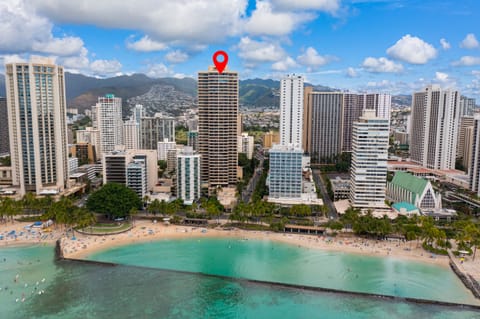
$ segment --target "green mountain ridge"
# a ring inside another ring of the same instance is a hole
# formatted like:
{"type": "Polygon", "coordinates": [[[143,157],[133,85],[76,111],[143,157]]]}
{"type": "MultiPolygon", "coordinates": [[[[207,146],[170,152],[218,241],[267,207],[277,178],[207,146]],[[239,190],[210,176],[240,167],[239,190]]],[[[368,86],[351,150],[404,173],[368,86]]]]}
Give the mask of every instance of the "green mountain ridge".
{"type": "MultiPolygon", "coordinates": [[[[129,113],[129,109],[136,103],[145,105],[149,113],[162,112],[168,114],[175,115],[184,110],[195,106],[196,100],[197,81],[192,78],[161,78],[155,79],[139,73],[130,75],[125,75],[108,78],[98,78],[65,72],[66,97],[68,106],[76,108],[81,112],[95,104],[100,96],[110,93],[122,98],[125,116],[129,113]],[[178,106],[179,110],[174,110],[178,106]]],[[[240,105],[247,107],[279,107],[279,91],[280,81],[271,79],[254,79],[240,80],[240,105]]],[[[326,86],[305,83],[305,86],[313,86],[316,91],[338,91],[326,86]]],[[[5,77],[0,75],[0,96],[5,96],[5,77]]],[[[397,101],[407,103],[409,96],[401,96],[397,101]]]]}

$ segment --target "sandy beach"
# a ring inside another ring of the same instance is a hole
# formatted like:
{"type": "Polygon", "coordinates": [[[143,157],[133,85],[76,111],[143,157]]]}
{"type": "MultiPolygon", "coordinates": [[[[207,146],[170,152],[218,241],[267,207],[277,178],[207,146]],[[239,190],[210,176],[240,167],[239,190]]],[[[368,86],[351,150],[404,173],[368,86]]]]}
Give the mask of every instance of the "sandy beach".
{"type": "Polygon", "coordinates": [[[0,247],[17,246],[22,246],[36,244],[54,244],[56,240],[61,239],[65,234],[62,227],[63,226],[51,227],[47,230],[43,228],[39,227],[38,228],[32,227],[33,223],[31,222],[20,222],[14,221],[0,224],[0,247]]]}
{"type": "Polygon", "coordinates": [[[414,260],[448,267],[448,257],[442,256],[433,256],[421,248],[417,248],[417,242],[402,243],[398,242],[368,240],[349,236],[345,237],[341,236],[333,237],[259,231],[247,231],[238,229],[224,230],[219,228],[213,229],[207,229],[200,227],[169,225],[147,221],[138,221],[132,230],[121,234],[105,236],[98,236],[75,234],[75,239],[62,237],[62,248],[65,257],[80,259],[102,250],[135,243],[147,242],[164,239],[196,237],[223,237],[245,239],[271,240],[308,248],[351,253],[373,256],[380,256],[391,258],[414,260]]]}
{"type": "Polygon", "coordinates": [[[271,240],[308,248],[351,253],[373,256],[380,256],[392,258],[414,260],[448,267],[449,257],[441,256],[434,256],[424,250],[415,242],[381,241],[369,240],[356,237],[339,235],[335,237],[298,234],[292,233],[278,233],[262,231],[249,231],[237,229],[228,230],[176,225],[166,225],[149,221],[136,221],[134,228],[127,232],[115,235],[101,236],[85,235],[75,232],[75,239],[66,236],[62,226],[50,227],[52,232],[46,232],[41,228],[28,228],[34,223],[28,222],[10,222],[6,224],[0,224],[0,236],[4,236],[0,241],[0,247],[19,246],[37,244],[54,244],[56,240],[61,239],[62,248],[65,257],[79,259],[84,258],[96,252],[123,245],[166,239],[196,237],[223,237],[245,239],[271,240]],[[13,231],[15,235],[7,235],[13,231]]]}

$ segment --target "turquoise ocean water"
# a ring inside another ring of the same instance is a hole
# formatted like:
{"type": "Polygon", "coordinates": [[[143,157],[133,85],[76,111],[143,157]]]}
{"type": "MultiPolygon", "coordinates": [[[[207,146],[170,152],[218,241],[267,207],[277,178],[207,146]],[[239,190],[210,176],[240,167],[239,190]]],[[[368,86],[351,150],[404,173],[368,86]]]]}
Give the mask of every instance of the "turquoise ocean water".
{"type": "Polygon", "coordinates": [[[396,292],[400,295],[421,294],[421,297],[461,302],[475,302],[449,270],[428,265],[405,263],[391,259],[374,259],[353,255],[324,252],[264,241],[250,241],[207,239],[167,240],[151,243],[121,247],[90,256],[91,259],[121,262],[123,266],[109,267],[71,262],[54,262],[53,247],[0,248],[0,318],[225,318],[441,318],[480,318],[480,312],[458,308],[415,304],[407,302],[302,290],[201,275],[174,272],[155,268],[161,268],[194,271],[238,277],[325,286],[330,284],[335,288],[368,291],[380,289],[379,293],[396,292]],[[435,285],[426,282],[435,277],[435,285]],[[396,284],[397,289],[389,287],[392,282],[396,284]],[[153,268],[143,268],[130,265],[148,266],[153,268]],[[360,274],[355,285],[355,274],[360,274]]]}

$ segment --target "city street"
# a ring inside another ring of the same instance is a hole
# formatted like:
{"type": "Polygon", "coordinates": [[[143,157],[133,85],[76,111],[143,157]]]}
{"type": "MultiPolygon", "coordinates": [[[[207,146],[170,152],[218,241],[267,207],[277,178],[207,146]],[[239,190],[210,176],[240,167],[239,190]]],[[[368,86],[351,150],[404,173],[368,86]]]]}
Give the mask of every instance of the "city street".
{"type": "Polygon", "coordinates": [[[331,219],[337,219],[338,217],[337,213],[332,201],[331,200],[328,195],[325,184],[324,184],[323,180],[320,175],[320,170],[314,169],[316,170],[312,170],[314,180],[320,191],[324,202],[324,205],[326,205],[328,209],[328,213],[327,216],[331,219]]]}

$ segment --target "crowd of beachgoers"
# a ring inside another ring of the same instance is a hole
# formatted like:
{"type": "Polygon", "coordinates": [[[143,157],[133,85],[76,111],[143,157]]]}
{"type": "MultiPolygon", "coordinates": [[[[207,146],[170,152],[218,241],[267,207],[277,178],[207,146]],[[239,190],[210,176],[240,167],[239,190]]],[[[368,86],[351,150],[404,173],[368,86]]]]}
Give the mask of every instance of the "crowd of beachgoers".
{"type": "Polygon", "coordinates": [[[103,236],[77,234],[68,237],[63,236],[61,240],[62,251],[65,257],[81,259],[99,251],[114,247],[136,243],[167,239],[194,237],[231,237],[241,239],[271,240],[313,249],[320,249],[352,253],[383,256],[395,258],[412,259],[448,266],[448,258],[444,256],[435,256],[423,250],[418,242],[387,241],[365,239],[352,236],[343,236],[313,235],[290,233],[279,233],[267,231],[250,231],[233,228],[226,229],[220,228],[207,228],[190,226],[168,225],[146,221],[137,221],[133,229],[120,234],[103,236]]]}
{"type": "Polygon", "coordinates": [[[15,222],[0,223],[0,246],[16,245],[20,245],[36,243],[52,243],[64,236],[65,232],[63,228],[55,226],[52,222],[21,222],[13,221],[15,222]]]}
{"type": "Polygon", "coordinates": [[[36,244],[52,244],[61,238],[61,245],[64,256],[71,258],[83,258],[95,252],[113,247],[148,241],[160,240],[164,238],[207,237],[233,237],[243,239],[272,240],[314,249],[321,249],[371,255],[388,256],[399,258],[415,259],[439,264],[448,265],[448,257],[435,256],[423,250],[418,242],[384,241],[365,239],[352,236],[343,236],[313,235],[290,233],[278,233],[267,231],[250,231],[233,228],[227,230],[220,228],[208,228],[187,226],[171,225],[144,220],[139,220],[132,229],[120,234],[110,235],[87,235],[76,232],[66,233],[62,227],[53,225],[46,228],[34,223],[20,222],[11,222],[4,224],[0,224],[0,246],[36,244]]]}

